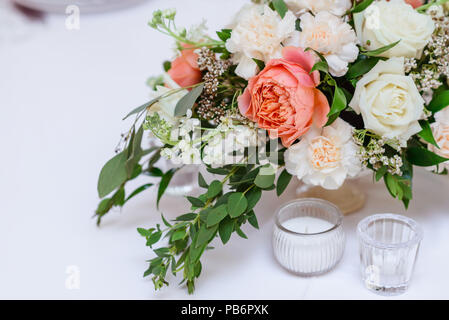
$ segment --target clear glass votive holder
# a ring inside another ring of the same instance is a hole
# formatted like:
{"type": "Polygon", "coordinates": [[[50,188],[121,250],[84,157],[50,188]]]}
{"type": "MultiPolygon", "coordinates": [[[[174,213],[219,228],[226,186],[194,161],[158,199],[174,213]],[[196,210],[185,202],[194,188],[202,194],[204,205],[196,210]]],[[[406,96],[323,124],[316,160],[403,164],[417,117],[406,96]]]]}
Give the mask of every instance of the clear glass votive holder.
{"type": "Polygon", "coordinates": [[[281,206],[277,211],[275,217],[275,223],[272,242],[275,257],[280,264],[285,268],[290,271],[301,276],[313,276],[323,274],[335,267],[340,260],[343,254],[345,246],[345,235],[342,228],[342,224],[343,216],[338,207],[327,201],[319,199],[309,198],[304,198],[291,201],[281,206]]]}
{"type": "Polygon", "coordinates": [[[359,242],[362,278],[367,288],[376,293],[382,295],[396,295],[404,293],[408,288],[415,264],[423,234],[421,226],[410,218],[394,214],[377,214],[363,219],[358,225],[357,231],[359,242]]]}

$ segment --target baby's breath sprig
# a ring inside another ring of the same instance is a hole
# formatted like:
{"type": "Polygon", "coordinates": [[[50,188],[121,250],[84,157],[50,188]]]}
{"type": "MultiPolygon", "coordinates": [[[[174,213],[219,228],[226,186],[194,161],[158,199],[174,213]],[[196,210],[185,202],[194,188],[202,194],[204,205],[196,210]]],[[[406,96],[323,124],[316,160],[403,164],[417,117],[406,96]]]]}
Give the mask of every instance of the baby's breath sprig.
{"type": "Polygon", "coordinates": [[[398,139],[385,139],[374,134],[365,129],[360,130],[354,130],[354,139],[356,143],[360,148],[358,152],[364,166],[368,167],[372,167],[375,172],[385,166],[387,172],[393,175],[402,176],[402,172],[401,169],[403,165],[402,152],[398,139]]]}
{"type": "Polygon", "coordinates": [[[212,47],[220,47],[224,46],[224,41],[215,40],[207,36],[203,36],[205,41],[200,42],[190,39],[186,28],[178,28],[175,23],[176,11],[175,9],[167,9],[165,10],[157,10],[153,12],[153,17],[151,21],[147,24],[154,29],[173,38],[177,41],[178,48],[182,50],[183,45],[187,45],[191,48],[212,47]]]}

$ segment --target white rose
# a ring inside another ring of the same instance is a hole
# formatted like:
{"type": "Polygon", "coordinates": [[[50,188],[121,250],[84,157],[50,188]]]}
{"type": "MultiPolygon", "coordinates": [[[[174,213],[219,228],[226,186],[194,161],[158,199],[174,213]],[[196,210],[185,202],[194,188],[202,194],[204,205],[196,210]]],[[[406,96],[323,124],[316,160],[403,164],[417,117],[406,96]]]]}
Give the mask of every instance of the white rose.
{"type": "Polygon", "coordinates": [[[388,1],[383,0],[375,2],[362,12],[354,15],[354,20],[356,32],[360,41],[367,49],[372,50],[380,48],[400,40],[398,44],[391,49],[381,54],[384,57],[397,57],[420,58],[423,50],[430,40],[435,28],[434,22],[430,16],[418,13],[411,5],[407,4],[402,0],[394,0],[388,1]]]}
{"type": "Polygon", "coordinates": [[[339,118],[332,125],[325,127],[321,130],[313,129],[303,136],[301,141],[291,146],[285,153],[285,162],[287,171],[307,184],[314,185],[318,185],[326,189],[337,189],[342,186],[347,177],[356,177],[360,172],[362,167],[361,162],[358,156],[358,147],[355,143],[352,136],[352,127],[347,123],[339,118]]]}
{"type": "Polygon", "coordinates": [[[298,47],[305,48],[309,47],[321,53],[325,58],[329,66],[329,70],[332,75],[336,77],[342,77],[348,70],[348,63],[353,62],[357,59],[359,51],[356,44],[358,41],[355,33],[351,26],[338,17],[333,15],[326,11],[321,11],[314,16],[307,12],[300,17],[300,26],[302,31],[289,42],[289,45],[293,45],[298,47]]]}
{"type": "Polygon", "coordinates": [[[254,5],[246,5],[237,16],[236,21],[233,22],[234,27],[230,38],[226,43],[226,47],[229,52],[233,53],[233,61],[238,64],[236,70],[236,74],[246,79],[248,79],[256,75],[258,70],[258,66],[253,59],[257,59],[266,62],[273,59],[282,57],[282,42],[288,39],[295,31],[296,18],[291,12],[287,12],[283,20],[276,11],[272,11],[268,6],[254,5]]]}
{"type": "Polygon", "coordinates": [[[345,14],[347,10],[351,8],[352,4],[351,0],[284,0],[289,9],[293,11],[296,15],[300,15],[306,10],[314,12],[312,13],[317,13],[321,11],[328,11],[334,15],[341,16],[345,14]]]}
{"type": "MultiPolygon", "coordinates": [[[[175,110],[176,106],[180,99],[189,92],[186,90],[181,90],[173,94],[167,96],[161,99],[156,103],[152,105],[148,113],[149,114],[158,113],[160,117],[167,121],[169,124],[173,125],[177,123],[178,119],[175,115],[175,110]]],[[[179,85],[171,79],[171,77],[166,74],[163,75],[164,82],[166,86],[157,86],[155,90],[150,92],[150,99],[154,99],[166,94],[174,89],[180,89],[179,85]]]]}
{"type": "Polygon", "coordinates": [[[415,84],[411,77],[405,75],[404,70],[404,58],[392,58],[386,61],[379,61],[374,68],[363,76],[357,83],[353,98],[349,104],[357,113],[362,115],[366,129],[389,139],[398,138],[402,145],[413,135],[421,131],[418,120],[422,118],[424,114],[424,101],[417,89],[415,84]]]}

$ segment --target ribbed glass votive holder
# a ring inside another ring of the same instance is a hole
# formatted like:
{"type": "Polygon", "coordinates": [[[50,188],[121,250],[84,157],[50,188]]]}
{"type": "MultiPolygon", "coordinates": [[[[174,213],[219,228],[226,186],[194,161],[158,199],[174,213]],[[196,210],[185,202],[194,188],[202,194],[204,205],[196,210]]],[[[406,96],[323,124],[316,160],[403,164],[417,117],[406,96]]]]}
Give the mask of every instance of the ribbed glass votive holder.
{"type": "Polygon", "coordinates": [[[281,206],[276,213],[274,230],[273,235],[273,244],[274,254],[277,260],[283,267],[292,272],[302,276],[312,276],[324,273],[332,269],[340,260],[343,254],[345,245],[345,237],[342,227],[342,222],[343,216],[339,209],[331,203],[324,200],[311,198],[296,199],[281,206]]]}
{"type": "Polygon", "coordinates": [[[405,292],[408,288],[413,271],[423,234],[422,228],[412,219],[400,215],[390,214],[378,214],[363,219],[359,224],[357,230],[359,241],[362,277],[367,288],[375,293],[383,295],[396,295],[405,292]]]}

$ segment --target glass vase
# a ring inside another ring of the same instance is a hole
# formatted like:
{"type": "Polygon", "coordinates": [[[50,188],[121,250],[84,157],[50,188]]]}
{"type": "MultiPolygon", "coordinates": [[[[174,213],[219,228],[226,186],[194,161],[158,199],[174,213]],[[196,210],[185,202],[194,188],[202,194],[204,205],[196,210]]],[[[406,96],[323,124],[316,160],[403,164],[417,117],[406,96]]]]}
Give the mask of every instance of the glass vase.
{"type": "Polygon", "coordinates": [[[366,201],[366,196],[362,189],[358,185],[356,179],[347,179],[343,185],[338,190],[331,190],[325,189],[319,186],[309,186],[300,181],[300,184],[296,191],[297,198],[319,198],[330,202],[336,205],[344,215],[350,214],[363,208],[366,201]]]}

